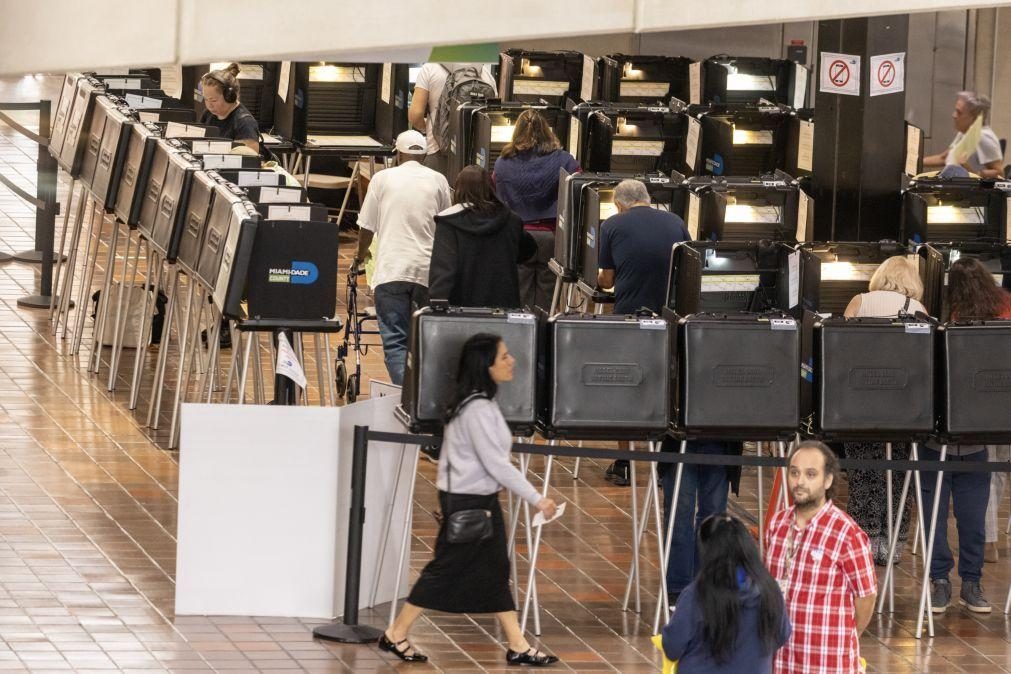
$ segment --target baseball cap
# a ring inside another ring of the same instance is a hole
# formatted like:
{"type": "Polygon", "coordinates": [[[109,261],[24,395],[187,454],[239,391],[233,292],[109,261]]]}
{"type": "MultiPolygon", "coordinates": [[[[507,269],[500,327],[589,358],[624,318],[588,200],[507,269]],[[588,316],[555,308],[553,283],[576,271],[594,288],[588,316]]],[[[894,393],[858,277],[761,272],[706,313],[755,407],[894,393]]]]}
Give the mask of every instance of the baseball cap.
{"type": "Polygon", "coordinates": [[[407,154],[426,154],[427,150],[427,144],[425,136],[415,130],[408,130],[399,134],[396,140],[396,151],[407,154]]]}

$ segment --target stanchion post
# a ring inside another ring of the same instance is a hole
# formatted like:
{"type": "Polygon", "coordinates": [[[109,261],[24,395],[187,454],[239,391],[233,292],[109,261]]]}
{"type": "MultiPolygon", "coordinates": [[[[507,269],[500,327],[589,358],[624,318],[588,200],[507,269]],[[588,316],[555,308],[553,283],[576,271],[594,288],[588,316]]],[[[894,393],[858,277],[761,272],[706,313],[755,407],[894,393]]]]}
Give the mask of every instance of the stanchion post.
{"type": "Polygon", "coordinates": [[[312,633],[317,638],[345,643],[370,643],[378,640],[383,631],[369,626],[358,625],[358,613],[362,542],[365,513],[364,499],[367,458],[368,426],[355,426],[354,435],[351,486],[351,503],[349,520],[348,553],[346,571],[343,622],[315,628],[312,633]]]}

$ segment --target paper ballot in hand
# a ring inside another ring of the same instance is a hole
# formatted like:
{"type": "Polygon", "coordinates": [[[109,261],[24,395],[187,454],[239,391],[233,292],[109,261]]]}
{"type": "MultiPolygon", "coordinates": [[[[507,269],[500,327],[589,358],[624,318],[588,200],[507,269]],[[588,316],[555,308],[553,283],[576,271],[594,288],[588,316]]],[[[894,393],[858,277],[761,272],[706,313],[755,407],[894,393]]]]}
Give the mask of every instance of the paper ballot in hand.
{"type": "Polygon", "coordinates": [[[566,502],[563,502],[556,507],[556,511],[554,515],[551,519],[545,519],[545,518],[542,512],[537,512],[532,521],[532,526],[537,527],[553,521],[559,518],[564,514],[566,506],[566,502]]]}
{"type": "Polygon", "coordinates": [[[275,368],[275,372],[289,378],[305,390],[307,381],[303,370],[284,332],[280,332],[278,336],[277,359],[275,368]]]}

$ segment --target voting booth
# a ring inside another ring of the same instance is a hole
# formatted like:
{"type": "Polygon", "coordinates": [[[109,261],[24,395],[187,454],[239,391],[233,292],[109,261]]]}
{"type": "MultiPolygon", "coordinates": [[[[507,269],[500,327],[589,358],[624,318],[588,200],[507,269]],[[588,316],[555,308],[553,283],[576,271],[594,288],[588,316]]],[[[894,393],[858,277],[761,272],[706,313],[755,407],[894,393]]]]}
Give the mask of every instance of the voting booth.
{"type": "Polygon", "coordinates": [[[799,319],[803,310],[813,308],[815,300],[804,286],[803,278],[816,274],[821,261],[809,251],[799,250],[780,242],[753,242],[749,243],[694,241],[675,245],[672,252],[666,307],[680,317],[698,313],[782,312],[799,319]]]}
{"type": "Polygon", "coordinates": [[[683,114],[683,106],[676,102],[667,106],[643,107],[591,103],[578,105],[573,111],[573,130],[578,142],[572,151],[583,170],[597,172],[670,173],[681,169],[684,154],[687,119],[683,114]]]}
{"type": "Polygon", "coordinates": [[[895,242],[810,242],[801,244],[800,249],[811,253],[820,259],[816,274],[811,273],[804,276],[804,293],[814,298],[815,309],[818,313],[841,315],[854,296],[868,291],[870,280],[880,264],[890,257],[898,255],[907,255],[911,251],[895,242]]]}
{"type": "Polygon", "coordinates": [[[605,220],[618,212],[614,199],[614,189],[622,180],[631,179],[641,181],[649,191],[653,207],[680,215],[684,205],[684,192],[681,186],[683,177],[679,174],[652,173],[648,174],[580,172],[570,175],[562,170],[559,185],[558,218],[556,228],[554,259],[566,275],[582,280],[588,286],[595,287],[598,267],[600,228],[605,220]]]}
{"type": "Polygon", "coordinates": [[[544,375],[542,389],[541,433],[549,438],[561,437],[574,439],[629,440],[657,439],[665,435],[669,422],[669,404],[671,380],[672,326],[665,320],[648,313],[644,315],[559,314],[547,320],[544,375]]]}
{"type": "Polygon", "coordinates": [[[518,49],[511,49],[499,54],[499,78],[498,91],[501,101],[533,103],[545,103],[563,108],[594,99],[597,76],[595,60],[578,52],[568,51],[542,51],[518,49]]]}
{"type": "Polygon", "coordinates": [[[689,112],[685,161],[689,175],[744,176],[756,176],[787,168],[788,162],[788,145],[794,116],[791,110],[775,106],[737,106],[712,105],[703,107],[691,106],[689,112]]]}
{"type": "Polygon", "coordinates": [[[762,240],[796,242],[798,223],[799,189],[796,181],[781,171],[756,177],[699,177],[688,179],[685,184],[688,191],[686,224],[693,239],[706,240],[752,242],[762,240]]]}
{"type": "Polygon", "coordinates": [[[511,429],[518,435],[531,435],[534,429],[537,411],[537,374],[538,328],[535,316],[524,311],[506,309],[449,307],[445,301],[433,301],[432,305],[418,310],[412,318],[409,349],[399,414],[413,432],[441,432],[450,405],[456,394],[456,380],[462,347],[469,338],[482,332],[500,336],[516,359],[513,380],[499,385],[495,399],[511,429]]]}
{"type": "Polygon", "coordinates": [[[380,63],[290,62],[280,67],[280,84],[288,83],[283,93],[277,96],[274,123],[276,133],[306,147],[328,148],[332,147],[353,148],[363,155],[373,151],[388,151],[400,132],[407,129],[407,102],[408,73],[406,65],[380,63]]]}
{"type": "Polygon", "coordinates": [[[599,58],[598,62],[599,78],[598,99],[607,101],[638,105],[667,105],[673,99],[689,103],[691,96],[690,77],[691,59],[678,56],[660,56],[613,54],[599,58]]]}
{"type": "Polygon", "coordinates": [[[993,275],[996,284],[1011,290],[1011,245],[1006,243],[986,242],[964,242],[930,243],[917,248],[920,275],[924,286],[923,304],[928,313],[942,321],[947,321],[950,317],[948,282],[948,272],[955,261],[962,258],[975,258],[993,275]]]}
{"type": "Polygon", "coordinates": [[[1004,365],[1011,348],[1011,321],[990,320],[986,321],[961,321],[942,325],[938,330],[940,378],[943,382],[944,390],[938,429],[945,441],[964,444],[995,443],[1005,444],[1011,441],[1011,420],[1007,411],[1011,408],[1011,370],[1004,365]]]}
{"type": "Polygon", "coordinates": [[[689,102],[696,103],[738,104],[755,103],[763,100],[796,108],[803,108],[806,97],[809,73],[805,66],[788,60],[753,57],[718,55],[709,58],[702,63],[702,100],[689,102]]]}
{"type": "Polygon", "coordinates": [[[136,122],[131,109],[119,100],[109,96],[99,96],[84,162],[83,174],[89,178],[91,191],[103,205],[107,213],[114,210],[133,126],[136,122]]]}
{"type": "Polygon", "coordinates": [[[937,178],[916,178],[909,183],[902,196],[902,240],[915,243],[934,242],[971,242],[979,240],[1008,241],[1008,200],[1011,195],[1011,184],[966,178],[941,179],[937,178]]]}

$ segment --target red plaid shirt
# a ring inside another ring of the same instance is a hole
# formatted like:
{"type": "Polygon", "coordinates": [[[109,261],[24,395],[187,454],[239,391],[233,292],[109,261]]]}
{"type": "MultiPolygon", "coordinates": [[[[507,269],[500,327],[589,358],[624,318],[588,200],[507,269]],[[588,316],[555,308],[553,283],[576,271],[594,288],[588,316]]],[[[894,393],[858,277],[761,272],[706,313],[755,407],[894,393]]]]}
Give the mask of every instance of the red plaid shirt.
{"type": "Polygon", "coordinates": [[[877,579],[868,537],[848,515],[828,501],[802,530],[796,527],[793,506],[775,514],[768,525],[765,554],[767,567],[783,588],[787,611],[793,627],[792,638],[776,653],[774,664],[775,674],[828,674],[860,672],[859,644],[855,626],[854,599],[876,594],[877,579]]]}

